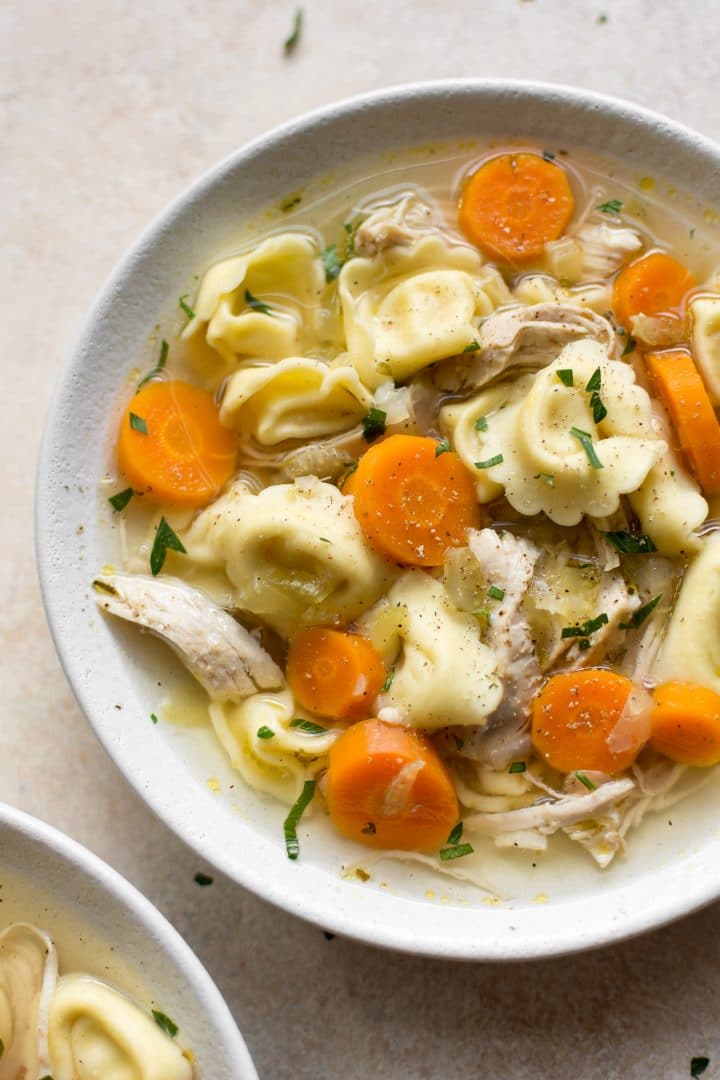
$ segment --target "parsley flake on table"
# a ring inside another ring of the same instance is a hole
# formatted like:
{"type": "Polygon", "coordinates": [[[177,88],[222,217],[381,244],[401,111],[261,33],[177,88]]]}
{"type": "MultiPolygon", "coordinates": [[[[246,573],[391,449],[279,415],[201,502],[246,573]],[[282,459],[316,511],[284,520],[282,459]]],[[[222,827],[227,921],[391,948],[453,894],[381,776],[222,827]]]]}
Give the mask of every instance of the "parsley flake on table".
{"type": "Polygon", "coordinates": [[[284,41],[283,46],[285,54],[290,55],[295,49],[299,43],[302,32],[304,16],[304,9],[301,7],[295,11],[291,32],[284,41]]]}

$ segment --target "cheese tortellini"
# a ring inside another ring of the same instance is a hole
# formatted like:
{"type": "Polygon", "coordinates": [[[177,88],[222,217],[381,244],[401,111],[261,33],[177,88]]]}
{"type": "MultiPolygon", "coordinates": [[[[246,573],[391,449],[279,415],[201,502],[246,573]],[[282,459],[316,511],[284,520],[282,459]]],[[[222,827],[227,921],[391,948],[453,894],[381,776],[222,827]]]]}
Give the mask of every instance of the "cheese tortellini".
{"type": "Polygon", "coordinates": [[[194,317],[183,332],[185,339],[204,332],[208,344],[222,357],[227,371],[232,371],[241,360],[251,357],[273,360],[300,354],[306,338],[316,329],[315,321],[325,282],[324,273],[316,241],[312,236],[299,233],[287,233],[271,237],[246,254],[229,258],[215,264],[205,274],[194,302],[194,317]]]}
{"type": "Polygon", "coordinates": [[[289,636],[297,626],[351,621],[372,605],[396,576],[397,571],[367,545],[353,511],[351,498],[342,494],[335,486],[307,476],[289,484],[274,484],[255,495],[241,488],[201,514],[184,540],[190,558],[206,565],[223,565],[233,589],[235,605],[261,618],[282,635],[289,636]]]}
{"type": "Polygon", "coordinates": [[[395,673],[391,685],[378,699],[380,715],[386,710],[412,726],[424,730],[432,730],[452,725],[483,725],[501,700],[503,691],[493,651],[481,642],[478,619],[453,608],[441,583],[420,570],[406,572],[375,607],[358,623],[395,673]]]}
{"type": "Polygon", "coordinates": [[[354,368],[348,366],[330,367],[318,360],[293,357],[263,367],[243,367],[229,378],[223,399],[220,414],[222,422],[237,429],[243,436],[252,438],[263,447],[274,446],[288,440],[307,440],[334,435],[353,427],[366,415],[374,400],[361,382],[354,368]]]}
{"type": "Polygon", "coordinates": [[[527,516],[543,512],[553,521],[564,526],[579,524],[584,514],[603,517],[616,511],[621,495],[637,490],[668,447],[653,431],[650,400],[646,392],[635,384],[632,368],[620,362],[609,360],[604,349],[595,342],[584,340],[567,345],[556,360],[541,371],[505,387],[496,386],[465,404],[444,407],[440,421],[454,442],[460,456],[476,478],[481,499],[490,499],[502,492],[514,508],[527,516]],[[600,400],[607,413],[596,423],[588,384],[598,380],[600,400]]]}
{"type": "Polygon", "coordinates": [[[354,258],[346,263],[340,275],[339,286],[349,358],[366,386],[374,389],[389,376],[398,381],[404,380],[434,361],[460,353],[477,337],[479,320],[510,299],[508,288],[495,268],[485,267],[478,252],[464,245],[451,245],[437,234],[419,238],[413,245],[393,247],[371,258],[354,258]]]}
{"type": "Polygon", "coordinates": [[[688,306],[693,356],[701,373],[709,396],[714,406],[720,405],[720,296],[700,296],[692,300],[688,306]]]}
{"type": "Polygon", "coordinates": [[[720,537],[716,535],[705,540],[700,552],[691,563],[686,573],[657,659],[652,670],[652,678],[658,682],[673,680],[696,683],[720,692],[720,537]]]}

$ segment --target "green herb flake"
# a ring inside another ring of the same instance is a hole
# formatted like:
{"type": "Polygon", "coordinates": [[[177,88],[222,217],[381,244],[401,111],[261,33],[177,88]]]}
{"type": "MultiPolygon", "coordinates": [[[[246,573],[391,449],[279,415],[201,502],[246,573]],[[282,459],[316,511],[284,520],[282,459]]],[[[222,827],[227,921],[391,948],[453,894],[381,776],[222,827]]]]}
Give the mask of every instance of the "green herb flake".
{"type": "Polygon", "coordinates": [[[602,613],[595,618],[587,620],[582,624],[562,628],[561,633],[561,638],[565,639],[578,637],[585,638],[598,630],[609,622],[607,613],[602,613]]]}
{"type": "Polygon", "coordinates": [[[121,512],[128,505],[134,494],[132,487],[128,487],[122,491],[115,494],[109,497],[108,501],[116,512],[121,512]]]}
{"type": "Polygon", "coordinates": [[[148,435],[148,429],[145,419],[130,411],[129,416],[129,424],[132,429],[144,435],[148,435]]]}
{"type": "Polygon", "coordinates": [[[504,590],[492,584],[487,590],[487,595],[491,598],[500,601],[504,599],[505,594],[504,590]]]}
{"type": "Polygon", "coordinates": [[[300,194],[289,197],[280,204],[280,208],[283,213],[288,213],[302,201],[302,195],[300,194]]]}
{"type": "Polygon", "coordinates": [[[474,426],[475,430],[479,431],[484,432],[488,430],[488,422],[486,417],[482,416],[476,420],[474,426]]]}
{"type": "Polygon", "coordinates": [[[451,847],[447,847],[440,850],[439,855],[441,861],[447,861],[472,854],[474,850],[470,843],[464,843],[451,847]]]}
{"type": "Polygon", "coordinates": [[[696,230],[694,227],[689,230],[689,235],[690,239],[694,239],[694,238],[696,230]]]}
{"type": "Polygon", "coordinates": [[[526,770],[526,763],[523,761],[516,761],[512,762],[508,770],[510,774],[524,773],[526,770]]]}
{"type": "Polygon", "coordinates": [[[447,452],[451,452],[451,446],[448,438],[446,436],[438,443],[435,449],[435,456],[436,458],[447,452]]]}
{"type": "Polygon", "coordinates": [[[178,1029],[177,1025],[165,1014],[156,1010],[152,1010],[153,1017],[157,1025],[169,1035],[173,1038],[177,1035],[178,1029]]]}
{"type": "Polygon", "coordinates": [[[358,468],[358,462],[353,462],[345,465],[347,470],[338,481],[338,487],[340,491],[342,489],[349,478],[358,468]]]}
{"type": "Polygon", "coordinates": [[[178,303],[180,308],[184,312],[189,321],[196,317],[194,311],[187,302],[185,298],[187,293],[179,298],[178,303]]]}
{"type": "Polygon", "coordinates": [[[387,693],[390,689],[393,683],[395,675],[395,668],[390,668],[385,681],[381,689],[381,693],[387,693]]]}
{"type": "Polygon", "coordinates": [[[271,739],[275,737],[275,732],[266,725],[262,725],[257,731],[256,734],[258,738],[263,740],[267,740],[271,739]]]}
{"type": "Polygon", "coordinates": [[[537,473],[539,474],[534,474],[533,479],[542,479],[549,487],[554,488],[555,486],[555,477],[551,474],[541,473],[537,473]]]}
{"type": "Polygon", "coordinates": [[[609,20],[609,16],[606,14],[599,14],[596,19],[596,24],[601,25],[607,24],[609,20]]]}
{"type": "Polygon", "coordinates": [[[329,539],[325,537],[319,537],[320,541],[328,544],[332,544],[332,540],[329,539]]]}
{"type": "Polygon", "coordinates": [[[294,17],[291,33],[285,40],[283,44],[284,51],[286,55],[290,55],[295,49],[299,43],[303,27],[304,9],[301,7],[296,10],[294,17]]]}
{"type": "Polygon", "coordinates": [[[169,348],[168,342],[163,338],[161,345],[159,357],[156,365],[137,383],[137,391],[148,382],[163,371],[167,363],[169,348]]]}
{"type": "Polygon", "coordinates": [[[486,469],[501,464],[504,460],[503,454],[500,453],[484,461],[476,462],[474,463],[474,467],[478,469],[486,469]]]}
{"type": "Polygon", "coordinates": [[[339,275],[342,265],[338,257],[337,248],[337,244],[332,244],[321,251],[321,257],[325,272],[326,282],[330,283],[336,279],[339,275]]]}
{"type": "Polygon", "coordinates": [[[466,345],[462,350],[462,353],[468,353],[477,351],[481,348],[480,343],[476,340],[478,339],[474,339],[466,345]]]}
{"type": "Polygon", "coordinates": [[[484,618],[489,626],[491,622],[491,612],[486,608],[482,607],[475,609],[472,613],[474,617],[480,618],[484,618]]]}
{"type": "Polygon", "coordinates": [[[292,720],[289,726],[299,730],[307,734],[315,735],[319,735],[327,733],[328,729],[321,725],[315,723],[311,721],[300,718],[297,718],[292,720]]]}
{"type": "Polygon", "coordinates": [[[597,785],[590,780],[584,773],[577,771],[574,774],[578,781],[584,785],[589,791],[597,790],[597,785]]]}
{"type": "Polygon", "coordinates": [[[622,355],[623,358],[633,352],[636,348],[636,341],[632,336],[628,335],[627,339],[622,355]]]}
{"type": "Polygon", "coordinates": [[[558,378],[563,385],[567,387],[574,387],[574,374],[572,369],[558,369],[556,373],[558,378]]]}
{"type": "Polygon", "coordinates": [[[590,464],[593,469],[600,469],[604,467],[597,456],[592,439],[590,434],[575,427],[570,428],[570,434],[579,441],[588,458],[590,464]]]}
{"type": "Polygon", "coordinates": [[[245,301],[251,309],[259,313],[273,317],[274,317],[274,313],[271,307],[267,304],[259,300],[246,288],[244,292],[245,301]]]}
{"type": "Polygon", "coordinates": [[[158,576],[164,564],[167,551],[172,550],[182,554],[187,554],[184,546],[164,517],[162,516],[156,531],[150,557],[150,565],[152,576],[158,576]]]}
{"type": "Polygon", "coordinates": [[[287,857],[292,860],[296,860],[299,855],[299,842],[297,836],[297,826],[305,810],[314,797],[316,782],[312,780],[306,780],[300,795],[288,814],[284,822],[284,834],[287,857]]]}
{"type": "Polygon", "coordinates": [[[375,835],[377,830],[375,825],[373,822],[369,822],[361,829],[361,833],[367,835],[375,835]]]}
{"type": "Polygon", "coordinates": [[[600,391],[601,385],[601,370],[598,366],[591,376],[585,388],[586,392],[600,391]]]}
{"type": "Polygon", "coordinates": [[[0,1059],[4,1053],[4,1049],[5,1049],[3,1040],[1,1038],[0,1041],[0,1059]]]}
{"type": "Polygon", "coordinates": [[[198,886],[203,887],[208,887],[214,883],[214,878],[201,872],[197,872],[194,876],[194,881],[198,886]]]}
{"type": "Polygon", "coordinates": [[[619,624],[621,629],[629,630],[637,628],[642,625],[655,608],[661,599],[663,594],[658,594],[634,612],[631,617],[629,623],[622,622],[619,624]]]}
{"type": "Polygon", "coordinates": [[[543,150],[543,154],[542,155],[545,160],[550,161],[554,161],[556,157],[555,153],[547,150],[543,150]]]}
{"type": "Polygon", "coordinates": [[[696,1080],[705,1072],[709,1065],[710,1059],[705,1056],[696,1056],[691,1059],[690,1068],[690,1076],[696,1080]]]}
{"type": "Polygon", "coordinates": [[[598,392],[593,392],[590,399],[590,405],[593,411],[593,419],[595,424],[598,424],[604,420],[607,415],[607,410],[600,398],[598,392]]]}
{"type": "Polygon", "coordinates": [[[362,422],[364,439],[369,443],[385,433],[386,412],[372,405],[362,422]]]}
{"type": "Polygon", "coordinates": [[[456,845],[461,841],[464,826],[462,821],[460,821],[452,829],[447,839],[447,844],[452,845],[456,845]]]}
{"type": "Polygon", "coordinates": [[[599,205],[595,208],[597,211],[609,214],[618,214],[621,212],[623,205],[622,201],[617,199],[612,199],[599,205]]]}
{"type": "Polygon", "coordinates": [[[158,722],[158,718],[157,716],[154,712],[150,714],[150,719],[155,726],[158,722]]]}
{"type": "Polygon", "coordinates": [[[615,549],[622,554],[639,554],[656,552],[657,549],[651,537],[645,534],[636,534],[621,530],[619,531],[602,531],[602,534],[615,549]]]}

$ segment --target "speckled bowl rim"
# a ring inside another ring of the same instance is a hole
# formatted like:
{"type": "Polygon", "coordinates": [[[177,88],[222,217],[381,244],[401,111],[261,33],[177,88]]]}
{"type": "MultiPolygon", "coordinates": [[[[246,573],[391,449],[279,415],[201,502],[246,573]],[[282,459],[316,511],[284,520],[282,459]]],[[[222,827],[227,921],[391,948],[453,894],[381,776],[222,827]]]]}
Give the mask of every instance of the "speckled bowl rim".
{"type": "MultiPolygon", "coordinates": [[[[692,191],[710,200],[717,195],[711,180],[720,170],[720,148],[705,137],[657,113],[619,99],[558,84],[499,79],[457,79],[397,86],[354,97],[311,112],[249,142],[193,183],[146,229],[133,249],[123,258],[91,309],[79,341],[60,380],[49,413],[39,460],[36,506],[36,539],[39,576],[49,624],[62,665],[78,700],[103,745],[140,796],[177,835],[228,876],[266,900],[325,929],[381,947],[423,955],[470,960],[513,961],[580,951],[631,937],[682,916],[716,899],[720,894],[720,848],[708,846],[684,861],[681,875],[674,864],[658,868],[653,875],[610,891],[552,904],[517,909],[439,908],[415,899],[360,889],[305,862],[273,862],[269,843],[246,827],[239,856],[213,834],[209,820],[197,821],[157,770],[151,783],[138,775],[140,762],[118,748],[100,719],[103,701],[111,709],[100,678],[87,671],[89,643],[64,632],[78,601],[68,594],[58,527],[58,461],[63,449],[63,414],[79,388],[88,346],[102,341],[102,324],[113,298],[131,281],[137,265],[152,259],[153,246],[166,242],[179,218],[199,210],[204,198],[245,170],[249,175],[284,144],[353,132],[353,123],[401,114],[412,126],[418,115],[454,117],[456,109],[516,109],[516,129],[527,133],[529,113],[603,129],[602,145],[589,141],[586,147],[660,170],[672,154],[681,159],[692,191]]],[[[442,137],[428,120],[425,139],[442,137]]]]}
{"type": "MultiPolygon", "coordinates": [[[[80,926],[93,926],[97,920],[92,911],[93,900],[112,901],[120,918],[127,920],[128,933],[141,938],[149,954],[159,949],[167,965],[189,991],[193,1006],[203,1015],[203,1026],[212,1038],[215,1056],[212,1076],[206,1066],[201,1075],[202,1080],[259,1080],[248,1050],[226,1003],[207,971],[182,937],[149,900],[113,868],[76,841],[44,822],[4,803],[0,803],[0,842],[5,834],[12,833],[31,863],[53,861],[56,875],[58,863],[62,865],[62,875],[68,874],[68,893],[82,891],[83,899],[74,901],[74,914],[80,926]]],[[[49,895],[45,883],[28,874],[28,865],[11,867],[42,900],[43,906],[51,910],[54,900],[61,910],[68,908],[68,898],[49,895]]],[[[114,931],[113,946],[122,946],[123,928],[121,923],[114,931]]],[[[152,969],[150,964],[142,976],[152,990],[152,969]]],[[[203,1048],[196,1047],[199,1068],[203,1066],[203,1048]]]]}

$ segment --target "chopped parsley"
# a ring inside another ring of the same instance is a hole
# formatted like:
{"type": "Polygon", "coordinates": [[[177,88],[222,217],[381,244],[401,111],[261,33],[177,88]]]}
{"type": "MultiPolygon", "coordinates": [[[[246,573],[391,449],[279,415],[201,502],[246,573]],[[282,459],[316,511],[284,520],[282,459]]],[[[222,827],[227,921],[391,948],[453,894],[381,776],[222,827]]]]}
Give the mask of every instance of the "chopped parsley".
{"type": "Polygon", "coordinates": [[[377,830],[375,825],[373,822],[369,822],[361,829],[361,833],[367,835],[375,835],[377,830]]]}
{"type": "Polygon", "coordinates": [[[480,343],[476,340],[478,339],[474,339],[464,347],[462,351],[464,353],[468,353],[477,351],[481,348],[480,343]]]}
{"type": "Polygon", "coordinates": [[[196,316],[194,311],[186,301],[185,297],[187,293],[179,298],[178,302],[179,306],[185,314],[189,320],[193,320],[196,316]]]}
{"type": "Polygon", "coordinates": [[[440,850],[439,855],[441,861],[447,861],[472,854],[474,850],[470,843],[463,843],[451,847],[447,847],[440,850]]]}
{"type": "Polygon", "coordinates": [[[152,1010],[153,1017],[157,1025],[169,1035],[173,1038],[177,1035],[178,1029],[177,1025],[165,1014],[156,1010],[152,1010]]]}
{"type": "Polygon", "coordinates": [[[492,584],[487,590],[487,595],[493,599],[500,601],[504,599],[505,594],[504,590],[492,584]]]}
{"type": "Polygon", "coordinates": [[[154,712],[150,714],[150,719],[155,726],[158,722],[158,718],[157,716],[154,712]]]}
{"type": "Polygon", "coordinates": [[[301,36],[303,24],[304,12],[303,8],[299,7],[295,13],[291,32],[284,42],[283,46],[285,54],[289,55],[294,51],[298,44],[301,36]]]}
{"type": "Polygon", "coordinates": [[[636,341],[632,336],[628,335],[627,339],[622,355],[624,357],[631,353],[635,350],[636,346],[636,341]]]}
{"type": "Polygon", "coordinates": [[[587,392],[591,393],[590,405],[593,410],[593,419],[596,424],[600,423],[607,415],[607,410],[600,398],[599,393],[601,382],[601,370],[598,366],[593,373],[585,388],[587,392]]]}
{"type": "Polygon", "coordinates": [[[696,1056],[691,1059],[690,1068],[690,1076],[696,1080],[705,1072],[709,1065],[710,1058],[704,1056],[696,1056]]]}
{"type": "Polygon", "coordinates": [[[385,433],[385,423],[387,415],[384,411],[372,405],[362,422],[364,439],[369,443],[381,435],[385,433]]]}
{"type": "Polygon", "coordinates": [[[486,417],[482,416],[476,420],[474,427],[475,427],[475,430],[484,432],[488,430],[488,422],[486,417]]]}
{"type": "Polygon", "coordinates": [[[464,826],[462,821],[460,821],[452,829],[447,839],[447,844],[452,845],[456,845],[461,841],[464,826]]]}
{"type": "Polygon", "coordinates": [[[650,536],[643,534],[636,534],[622,530],[618,531],[602,531],[602,534],[617,551],[623,554],[644,553],[652,553],[658,551],[650,536]]]}
{"type": "Polygon", "coordinates": [[[275,732],[266,725],[262,725],[256,732],[258,738],[263,740],[267,740],[275,737],[275,732]]]}
{"type": "Polygon", "coordinates": [[[565,639],[570,638],[587,638],[592,634],[608,623],[608,617],[606,613],[602,613],[595,618],[586,620],[584,623],[562,628],[561,633],[561,638],[565,639]]]}
{"type": "Polygon", "coordinates": [[[214,878],[201,872],[197,872],[194,876],[195,883],[202,887],[208,887],[214,883],[214,878]]]}
{"type": "Polygon", "coordinates": [[[501,464],[504,460],[502,453],[500,453],[484,461],[474,463],[475,468],[480,469],[486,469],[501,464]]]}
{"type": "Polygon", "coordinates": [[[292,860],[296,860],[299,855],[299,842],[297,836],[297,826],[305,810],[314,796],[316,784],[315,780],[305,780],[301,793],[284,821],[284,834],[287,857],[292,860]]]}
{"type": "Polygon", "coordinates": [[[578,781],[584,785],[589,791],[597,790],[597,785],[592,782],[584,773],[577,771],[574,774],[578,781]]]}
{"type": "Polygon", "coordinates": [[[130,427],[135,430],[144,435],[148,434],[147,424],[145,419],[130,411],[129,418],[130,427]]]}
{"type": "Polygon", "coordinates": [[[619,214],[622,209],[623,204],[621,200],[616,199],[612,199],[599,205],[595,208],[597,211],[610,214],[619,214]]]}
{"type": "Polygon", "coordinates": [[[572,369],[559,369],[556,373],[558,378],[565,387],[574,387],[574,374],[572,369]]]}
{"type": "Polygon", "coordinates": [[[109,497],[108,501],[116,512],[121,512],[128,505],[134,494],[132,487],[129,487],[109,497]]]}
{"type": "Polygon", "coordinates": [[[244,294],[245,300],[250,308],[262,314],[274,317],[274,313],[271,307],[267,304],[259,300],[247,289],[245,289],[244,294]]]}
{"type": "Polygon", "coordinates": [[[537,473],[539,474],[534,474],[533,479],[542,479],[549,487],[554,488],[555,486],[555,477],[551,474],[541,473],[537,473]]]}
{"type": "Polygon", "coordinates": [[[347,470],[340,478],[338,482],[338,487],[341,491],[348,478],[358,469],[358,461],[350,463],[344,463],[347,470]]]}
{"type": "Polygon", "coordinates": [[[435,456],[436,458],[440,456],[444,453],[451,451],[451,446],[448,438],[444,437],[437,445],[435,449],[435,456]]]}
{"type": "Polygon", "coordinates": [[[606,24],[609,20],[609,16],[606,14],[601,14],[596,17],[596,22],[598,25],[602,25],[606,24]]]}
{"type": "Polygon", "coordinates": [[[634,612],[628,623],[620,622],[620,628],[627,630],[639,627],[649,616],[662,598],[662,594],[658,594],[634,612]]]}
{"type": "Polygon", "coordinates": [[[597,456],[592,439],[590,434],[576,427],[570,428],[570,434],[579,441],[588,458],[590,464],[593,469],[600,469],[604,467],[597,456]]]}
{"type": "Polygon", "coordinates": [[[526,763],[523,761],[516,761],[512,762],[508,770],[509,774],[524,773],[526,770],[526,763]]]}
{"type": "Polygon", "coordinates": [[[295,206],[299,205],[302,200],[302,194],[297,194],[289,197],[280,204],[280,208],[283,213],[289,213],[295,206]]]}
{"type": "Polygon", "coordinates": [[[395,673],[395,669],[391,667],[389,671],[381,690],[382,693],[385,693],[389,691],[392,685],[394,679],[395,673]]]}
{"type": "Polygon", "coordinates": [[[491,612],[486,608],[483,607],[476,609],[472,612],[473,616],[486,619],[489,626],[491,622],[491,612]]]}
{"type": "Polygon", "coordinates": [[[599,391],[601,384],[601,370],[598,366],[591,376],[585,388],[587,392],[599,391]]]}
{"type": "Polygon", "coordinates": [[[321,251],[321,257],[325,272],[326,282],[329,283],[335,280],[339,275],[342,265],[338,257],[337,248],[337,244],[332,244],[321,251]]]}
{"type": "Polygon", "coordinates": [[[4,1048],[4,1043],[2,1039],[0,1039],[0,1058],[1,1058],[4,1052],[5,1046],[4,1048]]]}
{"type": "Polygon", "coordinates": [[[186,549],[164,517],[162,516],[156,531],[150,557],[150,566],[152,575],[157,576],[161,570],[165,561],[167,550],[172,550],[185,555],[186,549]]]}
{"type": "Polygon", "coordinates": [[[158,360],[154,367],[138,382],[137,387],[138,390],[157,375],[161,373],[166,366],[169,350],[169,346],[167,340],[163,339],[161,344],[160,353],[158,360]]]}
{"type": "Polygon", "coordinates": [[[553,152],[547,150],[543,150],[543,158],[548,161],[554,161],[556,156],[553,152]]]}
{"type": "Polygon", "coordinates": [[[292,720],[289,726],[297,729],[307,734],[318,735],[327,733],[328,729],[323,726],[301,718],[297,718],[292,720]]]}

